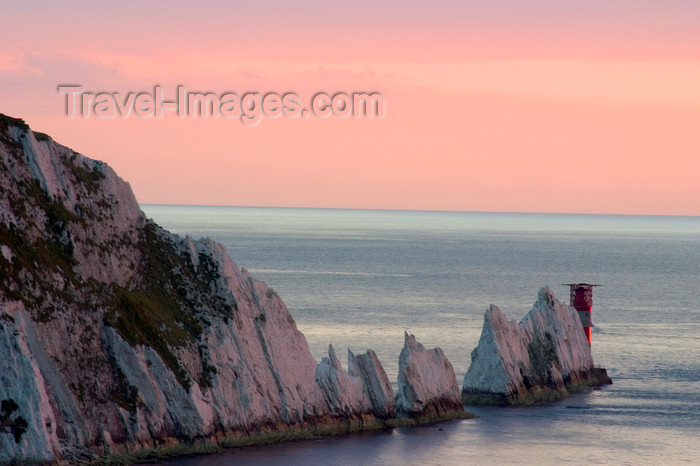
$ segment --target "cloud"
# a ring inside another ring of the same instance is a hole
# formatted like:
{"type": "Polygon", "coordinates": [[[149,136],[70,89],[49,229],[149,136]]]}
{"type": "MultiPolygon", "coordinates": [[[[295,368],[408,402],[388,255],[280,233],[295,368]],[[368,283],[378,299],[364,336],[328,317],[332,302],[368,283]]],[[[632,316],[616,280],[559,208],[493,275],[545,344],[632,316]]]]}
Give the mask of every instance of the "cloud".
{"type": "Polygon", "coordinates": [[[17,77],[28,74],[36,74],[40,73],[40,69],[33,67],[27,63],[26,54],[21,53],[9,54],[0,54],[0,76],[17,77]]]}

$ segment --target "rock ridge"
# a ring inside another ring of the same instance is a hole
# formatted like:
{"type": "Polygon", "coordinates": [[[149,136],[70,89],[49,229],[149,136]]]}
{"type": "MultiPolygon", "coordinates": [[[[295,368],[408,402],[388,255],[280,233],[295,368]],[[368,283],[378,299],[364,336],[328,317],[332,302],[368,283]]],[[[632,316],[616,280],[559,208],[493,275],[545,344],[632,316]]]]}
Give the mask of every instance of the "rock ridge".
{"type": "MultiPolygon", "coordinates": [[[[186,447],[194,451],[420,422],[424,419],[397,417],[395,396],[385,371],[372,350],[356,355],[348,351],[348,368],[345,372],[331,346],[327,357],[318,364],[280,296],[234,263],[222,245],[212,240],[178,236],[165,231],[142,213],[130,188],[107,164],[89,159],[53,141],[48,135],[33,132],[23,121],[0,114],[0,396],[8,412],[0,413],[0,462],[92,462],[118,458],[125,461],[137,459],[140,452],[186,447]],[[20,417],[27,424],[20,436],[11,435],[23,426],[20,417]]],[[[461,405],[452,413],[443,413],[443,418],[465,416],[461,405]]]]}

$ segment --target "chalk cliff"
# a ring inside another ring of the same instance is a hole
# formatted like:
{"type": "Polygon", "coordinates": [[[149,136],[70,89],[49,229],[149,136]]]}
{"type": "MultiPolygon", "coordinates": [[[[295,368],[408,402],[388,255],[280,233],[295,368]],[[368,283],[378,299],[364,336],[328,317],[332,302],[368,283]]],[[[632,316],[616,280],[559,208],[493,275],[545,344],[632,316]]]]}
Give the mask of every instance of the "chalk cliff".
{"type": "Polygon", "coordinates": [[[0,390],[0,461],[77,462],[171,446],[224,446],[394,425],[394,394],[382,366],[372,351],[357,356],[349,354],[348,371],[344,372],[332,348],[320,364],[312,357],[305,339],[278,294],[231,261],[223,246],[209,239],[196,240],[171,234],[144,216],[129,187],[108,165],[82,156],[39,133],[32,132],[23,121],[0,115],[0,390]]]}
{"type": "Polygon", "coordinates": [[[552,399],[567,395],[569,391],[611,382],[604,370],[595,368],[590,349],[578,316],[573,308],[558,301],[549,287],[543,287],[539,292],[537,301],[527,315],[519,322],[508,320],[500,309],[493,304],[485,314],[482,334],[477,346],[471,354],[471,363],[463,381],[462,398],[465,403],[487,403],[508,404],[529,403],[537,400],[552,399]]]}

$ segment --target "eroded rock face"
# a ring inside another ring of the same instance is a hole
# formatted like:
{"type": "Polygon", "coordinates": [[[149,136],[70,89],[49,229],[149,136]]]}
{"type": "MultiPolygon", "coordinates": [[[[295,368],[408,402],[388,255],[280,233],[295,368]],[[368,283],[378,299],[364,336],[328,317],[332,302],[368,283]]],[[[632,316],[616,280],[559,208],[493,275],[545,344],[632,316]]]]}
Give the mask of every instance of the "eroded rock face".
{"type": "Polygon", "coordinates": [[[464,411],[460,397],[459,389],[453,367],[441,349],[437,348],[429,350],[416,340],[415,336],[405,333],[405,343],[399,358],[398,388],[396,400],[396,408],[397,414],[408,416],[433,416],[455,411],[460,412],[464,411]]]}
{"type": "MultiPolygon", "coordinates": [[[[332,415],[350,418],[373,413],[373,406],[364,383],[364,379],[355,372],[351,373],[344,371],[332,345],[329,345],[329,357],[324,357],[317,367],[316,372],[316,379],[323,393],[332,415]]],[[[348,360],[352,357],[349,351],[348,360]]]]}
{"type": "Polygon", "coordinates": [[[174,236],[144,217],[128,185],[105,164],[88,159],[31,130],[20,120],[0,116],[0,321],[0,400],[19,406],[12,416],[21,416],[29,426],[16,443],[7,424],[0,431],[0,460],[30,461],[85,460],[107,454],[193,440],[274,430],[295,429],[326,421],[332,413],[316,380],[316,363],[304,338],[278,294],[232,262],[222,245],[208,239],[196,240],[174,236]]]}
{"type": "Polygon", "coordinates": [[[472,353],[470,367],[465,375],[462,392],[463,401],[467,403],[495,403],[502,404],[527,403],[541,399],[551,399],[566,395],[569,389],[606,383],[600,371],[595,369],[589,345],[585,337],[579,318],[573,308],[558,301],[549,287],[543,287],[539,292],[537,302],[520,323],[509,321],[497,306],[492,305],[485,315],[482,333],[479,343],[472,353]]]}
{"type": "MultiPolygon", "coordinates": [[[[373,350],[356,356],[349,350],[347,373],[343,369],[332,347],[319,365],[312,356],[307,343],[278,294],[233,262],[222,245],[210,240],[171,235],[143,215],[129,187],[109,166],[82,156],[39,133],[33,133],[23,121],[0,115],[0,384],[0,401],[9,412],[0,412],[0,462],[73,462],[103,460],[112,454],[190,442],[267,441],[267,435],[338,432],[393,425],[395,397],[386,373],[373,350]]],[[[415,374],[430,374],[430,367],[414,367],[415,374]]],[[[417,364],[433,364],[433,360],[410,357],[417,364]]]]}
{"type": "Polygon", "coordinates": [[[39,463],[53,461],[55,451],[59,446],[59,441],[54,430],[44,426],[55,426],[55,420],[46,391],[46,383],[37,360],[32,353],[32,346],[37,344],[36,337],[32,332],[28,316],[21,303],[0,303],[0,401],[12,401],[19,408],[16,416],[8,416],[4,423],[0,418],[0,425],[6,424],[0,431],[0,464],[8,463],[17,458],[22,458],[26,461],[39,463]],[[26,421],[27,429],[17,442],[11,431],[10,423],[19,417],[26,421]]]}
{"type": "Polygon", "coordinates": [[[349,349],[348,354],[348,373],[353,376],[361,378],[363,382],[365,392],[371,403],[374,415],[380,419],[385,420],[393,417],[395,401],[393,389],[384,369],[375,352],[371,349],[362,354],[354,355],[349,349]]]}

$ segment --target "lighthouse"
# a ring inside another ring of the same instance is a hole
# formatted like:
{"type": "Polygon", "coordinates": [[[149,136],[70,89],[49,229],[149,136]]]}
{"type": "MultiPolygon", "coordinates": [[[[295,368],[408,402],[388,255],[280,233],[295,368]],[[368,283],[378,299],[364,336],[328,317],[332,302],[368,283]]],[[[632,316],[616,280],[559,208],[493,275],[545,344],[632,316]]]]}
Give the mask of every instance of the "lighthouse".
{"type": "Polygon", "coordinates": [[[570,287],[570,305],[577,311],[583,327],[583,328],[590,347],[591,343],[592,311],[592,296],[593,288],[600,285],[584,283],[579,283],[575,284],[564,284],[570,287]]]}

